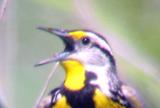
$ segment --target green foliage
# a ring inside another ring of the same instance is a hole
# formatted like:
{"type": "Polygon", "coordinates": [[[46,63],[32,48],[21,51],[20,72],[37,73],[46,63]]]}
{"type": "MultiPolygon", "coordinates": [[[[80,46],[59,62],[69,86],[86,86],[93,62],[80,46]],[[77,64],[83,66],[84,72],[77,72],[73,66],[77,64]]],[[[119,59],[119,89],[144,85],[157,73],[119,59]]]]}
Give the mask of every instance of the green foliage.
{"type": "Polygon", "coordinates": [[[134,1],[123,0],[119,1],[115,0],[95,0],[95,4],[94,5],[96,12],[96,13],[108,27],[121,36],[123,36],[126,38],[130,39],[134,45],[136,45],[139,50],[142,50],[149,55],[150,55],[159,61],[160,61],[160,48],[158,47],[160,38],[160,13],[159,14],[160,5],[159,1],[153,0],[132,0],[134,1]]]}

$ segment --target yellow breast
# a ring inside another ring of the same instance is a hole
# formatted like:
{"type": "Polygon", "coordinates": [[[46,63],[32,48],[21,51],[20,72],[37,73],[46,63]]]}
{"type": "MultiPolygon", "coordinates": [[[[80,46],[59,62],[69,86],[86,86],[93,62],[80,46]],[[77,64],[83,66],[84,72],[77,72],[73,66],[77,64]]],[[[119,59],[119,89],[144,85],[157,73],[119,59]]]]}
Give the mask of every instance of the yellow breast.
{"type": "Polygon", "coordinates": [[[82,89],[85,85],[85,79],[86,81],[85,72],[84,66],[78,61],[74,60],[66,60],[60,63],[62,64],[62,65],[65,70],[66,74],[64,84],[65,87],[69,89],[74,91],[82,89]]]}
{"type": "MultiPolygon", "coordinates": [[[[94,95],[93,94],[93,99],[95,106],[95,108],[125,108],[125,106],[122,106],[122,105],[118,103],[113,101],[102,93],[99,89],[96,89],[94,95]]],[[[62,96],[56,103],[52,108],[72,108],[68,103],[66,97],[64,96],[62,96]]]]}
{"type": "Polygon", "coordinates": [[[93,97],[93,100],[95,104],[95,108],[126,108],[124,106],[120,105],[120,104],[113,101],[102,93],[98,88],[97,90],[96,88],[95,93],[93,97]]]}
{"type": "Polygon", "coordinates": [[[65,96],[62,96],[62,98],[58,100],[54,106],[51,108],[71,108],[69,104],[68,104],[65,96]]]}

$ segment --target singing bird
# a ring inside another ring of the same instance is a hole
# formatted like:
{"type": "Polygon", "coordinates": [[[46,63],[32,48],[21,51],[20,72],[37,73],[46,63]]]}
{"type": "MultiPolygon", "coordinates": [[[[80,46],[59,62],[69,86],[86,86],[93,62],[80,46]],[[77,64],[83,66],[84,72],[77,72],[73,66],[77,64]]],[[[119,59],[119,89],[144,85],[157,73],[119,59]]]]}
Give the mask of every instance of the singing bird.
{"type": "Polygon", "coordinates": [[[46,31],[59,37],[64,43],[65,47],[64,51],[57,54],[53,57],[44,61],[38,63],[37,66],[38,66],[53,62],[60,62],[65,71],[65,78],[63,83],[58,87],[52,90],[51,91],[46,98],[41,101],[37,108],[141,108],[141,104],[137,98],[135,93],[131,87],[124,85],[117,75],[116,64],[111,48],[106,39],[101,35],[97,33],[90,30],[67,30],[57,29],[46,27],[39,27],[40,30],[46,31]]]}

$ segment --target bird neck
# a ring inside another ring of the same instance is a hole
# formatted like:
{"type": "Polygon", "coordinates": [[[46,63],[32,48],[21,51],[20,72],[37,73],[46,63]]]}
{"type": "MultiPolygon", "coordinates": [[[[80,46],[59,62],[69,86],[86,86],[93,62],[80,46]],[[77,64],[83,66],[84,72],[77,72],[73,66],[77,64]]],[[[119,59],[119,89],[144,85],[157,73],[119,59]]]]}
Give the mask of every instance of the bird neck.
{"type": "Polygon", "coordinates": [[[82,89],[85,85],[85,81],[86,79],[84,66],[78,61],[74,60],[64,60],[66,61],[62,61],[61,63],[64,69],[66,74],[65,77],[64,86],[69,89],[72,90],[78,90],[82,89]]]}
{"type": "Polygon", "coordinates": [[[93,75],[97,77],[95,78],[90,80],[89,83],[89,84],[98,86],[98,87],[102,92],[108,96],[111,96],[112,95],[111,91],[116,91],[114,92],[118,91],[119,87],[120,80],[119,79],[117,76],[116,70],[114,65],[108,64],[104,66],[87,65],[86,64],[85,70],[86,68],[87,72],[89,72],[93,74],[95,74],[93,75]]]}

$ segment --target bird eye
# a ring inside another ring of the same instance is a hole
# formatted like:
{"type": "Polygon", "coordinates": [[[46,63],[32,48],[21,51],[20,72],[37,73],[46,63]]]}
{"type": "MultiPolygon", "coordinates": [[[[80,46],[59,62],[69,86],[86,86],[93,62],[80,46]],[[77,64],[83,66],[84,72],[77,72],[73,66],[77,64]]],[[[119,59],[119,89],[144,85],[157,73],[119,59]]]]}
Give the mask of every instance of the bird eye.
{"type": "Polygon", "coordinates": [[[90,43],[90,39],[88,37],[84,37],[82,40],[82,42],[85,46],[86,45],[90,43]]]}

